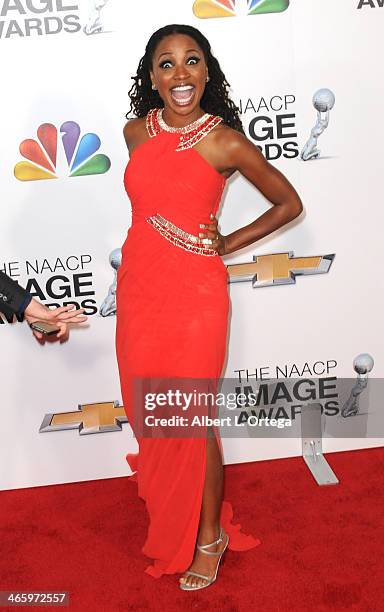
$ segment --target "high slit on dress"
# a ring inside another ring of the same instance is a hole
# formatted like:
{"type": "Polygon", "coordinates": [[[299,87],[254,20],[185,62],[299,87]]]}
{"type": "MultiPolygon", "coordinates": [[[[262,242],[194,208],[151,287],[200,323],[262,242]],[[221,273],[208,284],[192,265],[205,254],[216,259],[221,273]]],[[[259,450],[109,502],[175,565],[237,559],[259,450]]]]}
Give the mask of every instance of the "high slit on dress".
{"type": "MultiPolygon", "coordinates": [[[[220,256],[206,256],[180,248],[167,239],[146,220],[158,213],[186,232],[196,235],[201,231],[199,224],[209,222],[211,212],[216,216],[227,180],[194,149],[175,150],[180,141],[180,133],[162,130],[134,148],[125,171],[124,182],[132,207],[132,222],[122,249],[122,262],[118,271],[116,347],[123,401],[128,420],[134,430],[135,411],[132,382],[134,377],[198,377],[218,379],[222,372],[226,351],[229,302],[227,269],[220,256]]],[[[154,562],[144,570],[153,577],[185,571],[192,563],[198,529],[204,485],[206,464],[206,437],[174,438],[150,438],[137,436],[139,452],[125,456],[133,474],[130,478],[138,484],[138,494],[145,502],[149,518],[148,534],[142,550],[154,562]]],[[[232,522],[232,505],[225,499],[221,509],[221,524],[229,535],[229,549],[240,551],[251,549],[259,544],[259,540],[241,532],[240,525],[232,522]]]]}

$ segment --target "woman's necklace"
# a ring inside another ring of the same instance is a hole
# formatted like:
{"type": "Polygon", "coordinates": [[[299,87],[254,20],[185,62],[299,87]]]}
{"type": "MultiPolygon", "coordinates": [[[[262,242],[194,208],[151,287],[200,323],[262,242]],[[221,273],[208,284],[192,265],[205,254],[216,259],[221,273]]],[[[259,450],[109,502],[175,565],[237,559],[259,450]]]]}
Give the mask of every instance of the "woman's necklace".
{"type": "Polygon", "coordinates": [[[207,113],[192,123],[179,128],[168,126],[162,116],[163,108],[153,108],[148,111],[146,122],[147,131],[150,137],[154,137],[162,132],[169,132],[181,134],[176,151],[179,151],[191,148],[201,140],[217,125],[223,121],[221,117],[207,113]]]}
{"type": "Polygon", "coordinates": [[[193,122],[185,126],[179,127],[173,127],[168,125],[163,118],[163,108],[159,108],[157,115],[157,119],[160,126],[163,130],[170,132],[175,132],[185,134],[197,129],[199,127],[210,117],[210,113],[206,113],[193,122]]]}

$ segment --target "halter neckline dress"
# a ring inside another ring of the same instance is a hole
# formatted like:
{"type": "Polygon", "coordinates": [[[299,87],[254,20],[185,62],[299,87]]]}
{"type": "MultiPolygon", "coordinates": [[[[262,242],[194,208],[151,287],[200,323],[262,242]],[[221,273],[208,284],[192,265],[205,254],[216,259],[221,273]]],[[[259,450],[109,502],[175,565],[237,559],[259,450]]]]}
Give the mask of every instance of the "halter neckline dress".
{"type": "MultiPolygon", "coordinates": [[[[125,456],[133,474],[130,479],[138,483],[138,494],[145,502],[149,520],[147,538],[141,551],[154,562],[144,570],[153,577],[185,571],[191,564],[194,554],[202,501],[206,463],[206,437],[174,438],[159,438],[143,437],[135,428],[134,377],[197,377],[218,379],[222,373],[226,352],[229,304],[227,269],[219,255],[198,239],[199,223],[209,223],[211,211],[216,216],[227,180],[192,147],[223,120],[219,116],[209,115],[192,141],[178,132],[164,131],[158,123],[158,108],[149,110],[146,118],[147,140],[133,149],[124,174],[124,184],[132,207],[132,222],[122,249],[122,261],[117,278],[117,293],[116,350],[124,408],[139,445],[139,452],[125,456]]],[[[259,540],[242,532],[239,524],[232,524],[232,505],[225,499],[221,509],[221,524],[230,536],[228,549],[240,551],[251,549],[259,544],[259,540]]]]}

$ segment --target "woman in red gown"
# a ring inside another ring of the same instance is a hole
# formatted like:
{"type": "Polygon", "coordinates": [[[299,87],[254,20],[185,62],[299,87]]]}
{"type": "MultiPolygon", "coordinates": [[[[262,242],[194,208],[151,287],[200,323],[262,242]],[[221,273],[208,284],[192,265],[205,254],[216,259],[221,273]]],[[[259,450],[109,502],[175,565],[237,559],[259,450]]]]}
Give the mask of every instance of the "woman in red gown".
{"type": "Polygon", "coordinates": [[[156,31],[148,42],[130,93],[131,103],[136,116],[125,125],[124,133],[130,156],[124,179],[132,210],[132,223],[122,250],[122,262],[118,272],[116,346],[124,408],[139,445],[139,453],[126,455],[140,496],[144,499],[149,517],[149,530],[142,552],[155,561],[145,569],[153,577],[180,572],[179,586],[186,591],[207,587],[215,580],[220,559],[226,548],[236,551],[248,550],[259,544],[259,540],[241,532],[240,525],[232,523],[232,507],[229,501],[223,501],[223,465],[220,438],[216,435],[175,437],[145,436],[137,424],[142,406],[135,405],[134,378],[196,378],[217,380],[222,373],[226,352],[229,302],[227,269],[220,256],[247,246],[285,224],[300,214],[302,205],[296,191],[283,175],[267,162],[259,150],[245,137],[237,108],[227,95],[228,84],[206,38],[194,27],[174,24],[156,31]],[[236,171],[241,172],[275,205],[251,224],[223,237],[218,230],[216,217],[227,180],[236,171]]]}

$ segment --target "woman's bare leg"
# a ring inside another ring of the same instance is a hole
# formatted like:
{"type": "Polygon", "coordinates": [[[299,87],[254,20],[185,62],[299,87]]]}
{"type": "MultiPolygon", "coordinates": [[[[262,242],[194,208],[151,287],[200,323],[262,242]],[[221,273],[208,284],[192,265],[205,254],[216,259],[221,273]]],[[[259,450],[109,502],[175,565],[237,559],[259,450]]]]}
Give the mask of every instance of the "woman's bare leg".
{"type": "MultiPolygon", "coordinates": [[[[216,439],[212,431],[212,437],[207,437],[206,458],[206,472],[197,543],[202,544],[207,544],[213,542],[218,539],[220,528],[220,514],[223,495],[223,469],[221,453],[216,439]]],[[[190,570],[209,576],[213,575],[217,564],[218,557],[215,555],[210,556],[200,552],[196,549],[194,558],[190,570]]],[[[205,580],[191,576],[181,576],[180,581],[191,585],[204,584],[205,580]]],[[[208,549],[208,552],[221,551],[226,542],[222,542],[218,545],[213,546],[208,549]]]]}

